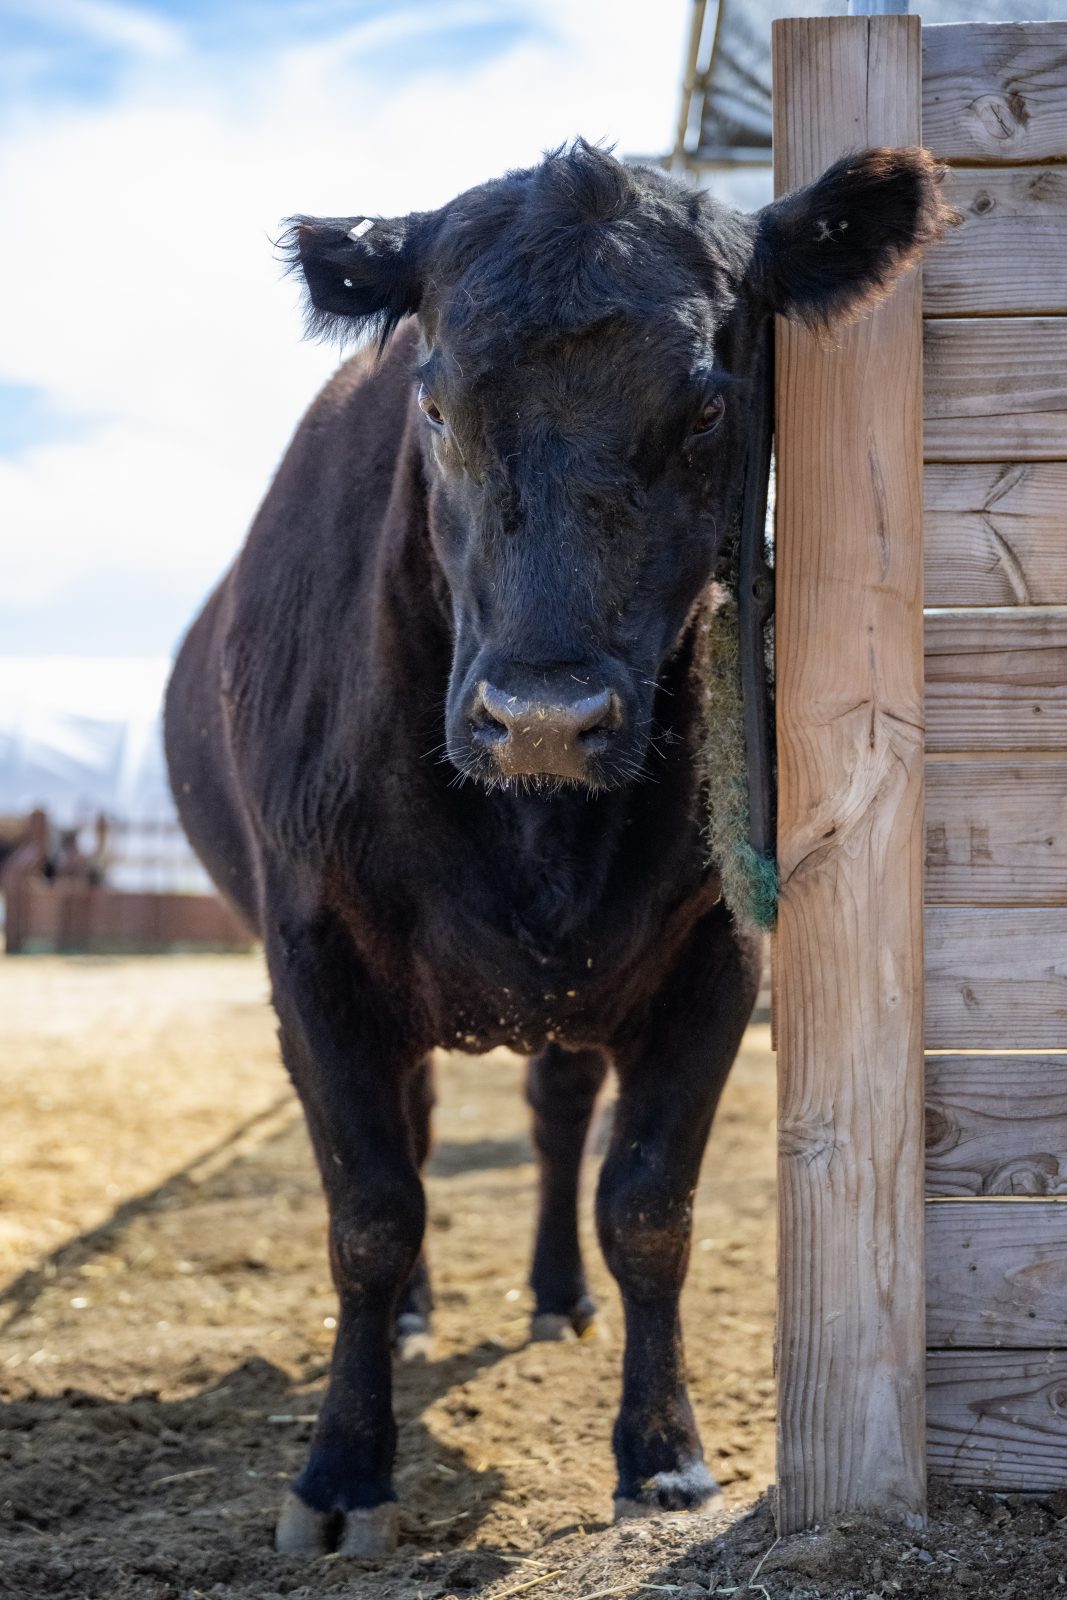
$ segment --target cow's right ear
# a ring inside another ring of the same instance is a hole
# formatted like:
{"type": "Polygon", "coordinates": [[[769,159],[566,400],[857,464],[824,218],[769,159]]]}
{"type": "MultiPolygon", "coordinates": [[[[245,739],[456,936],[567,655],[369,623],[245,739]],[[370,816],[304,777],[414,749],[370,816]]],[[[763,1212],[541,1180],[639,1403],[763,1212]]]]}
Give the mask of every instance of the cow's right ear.
{"type": "Polygon", "coordinates": [[[825,327],[860,316],[887,295],[901,274],[918,261],[924,249],[962,219],[941,194],[945,169],[922,147],[867,149],[839,160],[813,183],[778,200],[756,214],[751,281],[772,310],[815,327],[825,327]]]}
{"type": "Polygon", "coordinates": [[[303,277],[306,289],[305,311],[307,336],[345,342],[371,332],[382,346],[401,318],[417,311],[423,296],[427,252],[444,216],[439,210],[390,219],[365,217],[329,218],[296,217],[289,219],[279,248],[290,272],[303,277]]]}

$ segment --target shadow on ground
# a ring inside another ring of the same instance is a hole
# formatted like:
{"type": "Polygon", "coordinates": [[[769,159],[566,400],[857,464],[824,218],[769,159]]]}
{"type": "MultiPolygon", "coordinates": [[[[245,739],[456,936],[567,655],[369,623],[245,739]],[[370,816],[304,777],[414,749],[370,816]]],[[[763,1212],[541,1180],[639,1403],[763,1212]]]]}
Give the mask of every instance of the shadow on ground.
{"type": "MultiPolygon", "coordinates": [[[[0,1592],[33,1600],[38,1596],[89,1596],[96,1600],[168,1600],[240,1578],[240,1593],[284,1592],[313,1574],[315,1592],[330,1592],[352,1581],[354,1563],[307,1562],[276,1557],[271,1551],[273,1516],[285,1482],[301,1464],[322,1385],[298,1383],[267,1361],[251,1359],[182,1400],[166,1401],[149,1392],[119,1404],[83,1390],[13,1402],[0,1409],[0,1592]]],[[[504,1480],[491,1466],[479,1471],[429,1433],[419,1418],[427,1405],[499,1359],[504,1352],[485,1345],[464,1355],[398,1373],[397,1409],[401,1427],[403,1539],[413,1545],[374,1577],[374,1594],[412,1593],[411,1580],[451,1571],[448,1556],[437,1552],[468,1539],[487,1513],[504,1480]],[[435,1555],[419,1556],[428,1543],[435,1555]]],[[[489,1549],[461,1556],[458,1573],[487,1581],[510,1568],[489,1549]]]]}

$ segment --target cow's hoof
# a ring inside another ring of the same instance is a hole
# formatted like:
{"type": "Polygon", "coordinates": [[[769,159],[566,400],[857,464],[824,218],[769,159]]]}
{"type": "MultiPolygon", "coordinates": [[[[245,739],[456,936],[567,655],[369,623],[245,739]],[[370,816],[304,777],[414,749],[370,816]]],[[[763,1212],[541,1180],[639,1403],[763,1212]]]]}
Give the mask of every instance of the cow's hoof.
{"type": "Polygon", "coordinates": [[[333,1546],[333,1534],[338,1522],[337,1514],[317,1512],[306,1504],[290,1489],[284,1496],[275,1529],[275,1550],[281,1554],[317,1556],[329,1553],[333,1546]]]}
{"type": "Polygon", "coordinates": [[[391,1501],[372,1508],[352,1510],[345,1515],[342,1535],[337,1547],[337,1555],[372,1561],[384,1559],[396,1550],[399,1530],[399,1506],[391,1501]]]}
{"type": "Polygon", "coordinates": [[[641,1485],[636,1496],[617,1496],[614,1501],[614,1518],[616,1522],[631,1518],[648,1517],[671,1512],[699,1513],[716,1509],[722,1498],[722,1490],[701,1461],[681,1471],[658,1473],[641,1485]]]}
{"type": "Polygon", "coordinates": [[[403,1363],[431,1359],[433,1352],[433,1338],[428,1319],[416,1313],[403,1313],[396,1318],[393,1349],[397,1359],[403,1363]]]}
{"type": "Polygon", "coordinates": [[[318,1512],[309,1507],[292,1491],[286,1492],[275,1529],[275,1550],[281,1554],[317,1557],[332,1553],[365,1560],[380,1560],[394,1553],[398,1542],[399,1508],[393,1501],[371,1508],[359,1508],[342,1515],[335,1512],[318,1512]]]}
{"type": "Polygon", "coordinates": [[[584,1297],[567,1313],[537,1312],[532,1315],[530,1326],[530,1342],[559,1342],[576,1339],[586,1340],[596,1338],[597,1328],[595,1317],[596,1307],[591,1298],[584,1297]]]}

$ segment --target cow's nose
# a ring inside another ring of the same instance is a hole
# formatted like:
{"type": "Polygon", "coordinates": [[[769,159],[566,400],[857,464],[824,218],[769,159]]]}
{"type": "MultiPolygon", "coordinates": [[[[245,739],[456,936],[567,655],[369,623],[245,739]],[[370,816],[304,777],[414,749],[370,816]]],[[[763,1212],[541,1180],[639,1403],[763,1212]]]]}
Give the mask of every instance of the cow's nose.
{"type": "Polygon", "coordinates": [[[585,775],[589,758],[606,750],[621,721],[621,706],[617,695],[607,688],[575,697],[546,690],[545,694],[509,693],[484,680],[478,685],[472,719],[472,736],[476,744],[489,752],[503,776],[554,776],[580,778],[585,775]]]}

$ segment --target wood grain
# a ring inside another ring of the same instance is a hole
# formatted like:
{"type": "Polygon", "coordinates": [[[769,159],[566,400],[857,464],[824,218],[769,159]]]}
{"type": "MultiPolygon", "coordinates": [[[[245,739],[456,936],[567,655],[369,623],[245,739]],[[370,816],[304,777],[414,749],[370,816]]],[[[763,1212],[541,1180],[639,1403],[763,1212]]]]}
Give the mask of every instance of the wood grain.
{"type": "Polygon", "coordinates": [[[927,1353],[928,1460],[930,1473],[963,1484],[975,1484],[1002,1491],[1048,1491],[1067,1488],[1067,1351],[984,1351],[944,1350],[927,1353]]]}
{"type": "Polygon", "coordinates": [[[1067,608],[944,610],[927,612],[925,627],[925,656],[927,748],[932,752],[972,752],[1067,748],[1067,608]]]}
{"type": "Polygon", "coordinates": [[[968,23],[926,27],[923,31],[923,139],[941,160],[952,162],[1037,162],[1067,158],[1067,22],[968,23]]]}
{"type": "Polygon", "coordinates": [[[999,462],[990,464],[927,464],[924,472],[925,604],[937,607],[980,605],[1067,604],[1067,462],[999,462]]]}
{"type": "Polygon", "coordinates": [[[1018,1348],[1067,1345],[1067,1202],[1053,1200],[932,1201],[927,1207],[926,1229],[927,1281],[927,1340],[929,1347],[1018,1348]]]}
{"type": "Polygon", "coordinates": [[[978,909],[934,906],[926,911],[925,1035],[928,1048],[951,1050],[1053,1050],[1067,1048],[1067,909],[978,909]]]}
{"type": "Polygon", "coordinates": [[[1067,1055],[929,1055],[926,1062],[926,1194],[940,1198],[964,1198],[970,1196],[1050,1196],[1067,1194],[1067,1055]]]}
{"type": "Polygon", "coordinates": [[[987,317],[928,320],[925,325],[925,403],[924,448],[927,459],[947,461],[983,461],[1067,459],[1067,317],[987,317]]]}
{"type": "Polygon", "coordinates": [[[927,765],[925,813],[925,896],[927,905],[1014,906],[1067,906],[1067,761],[1016,762],[1012,761],[932,761],[927,765]]]}
{"type": "MultiPolygon", "coordinates": [[[[917,1522],[924,1509],[921,997],[922,989],[921,336],[919,283],[912,276],[876,314],[827,342],[785,325],[778,334],[777,682],[781,899],[776,945],[779,1075],[778,1520],[782,1533],[861,1507],[917,1522]]],[[[773,24],[776,184],[779,192],[808,181],[844,152],[869,143],[909,144],[919,139],[919,33],[917,17],[788,19],[773,24]]]]}
{"type": "Polygon", "coordinates": [[[956,169],[949,177],[945,194],[964,219],[923,261],[924,311],[929,316],[981,314],[1059,314],[1067,310],[1067,169],[1040,167],[956,169]]]}

